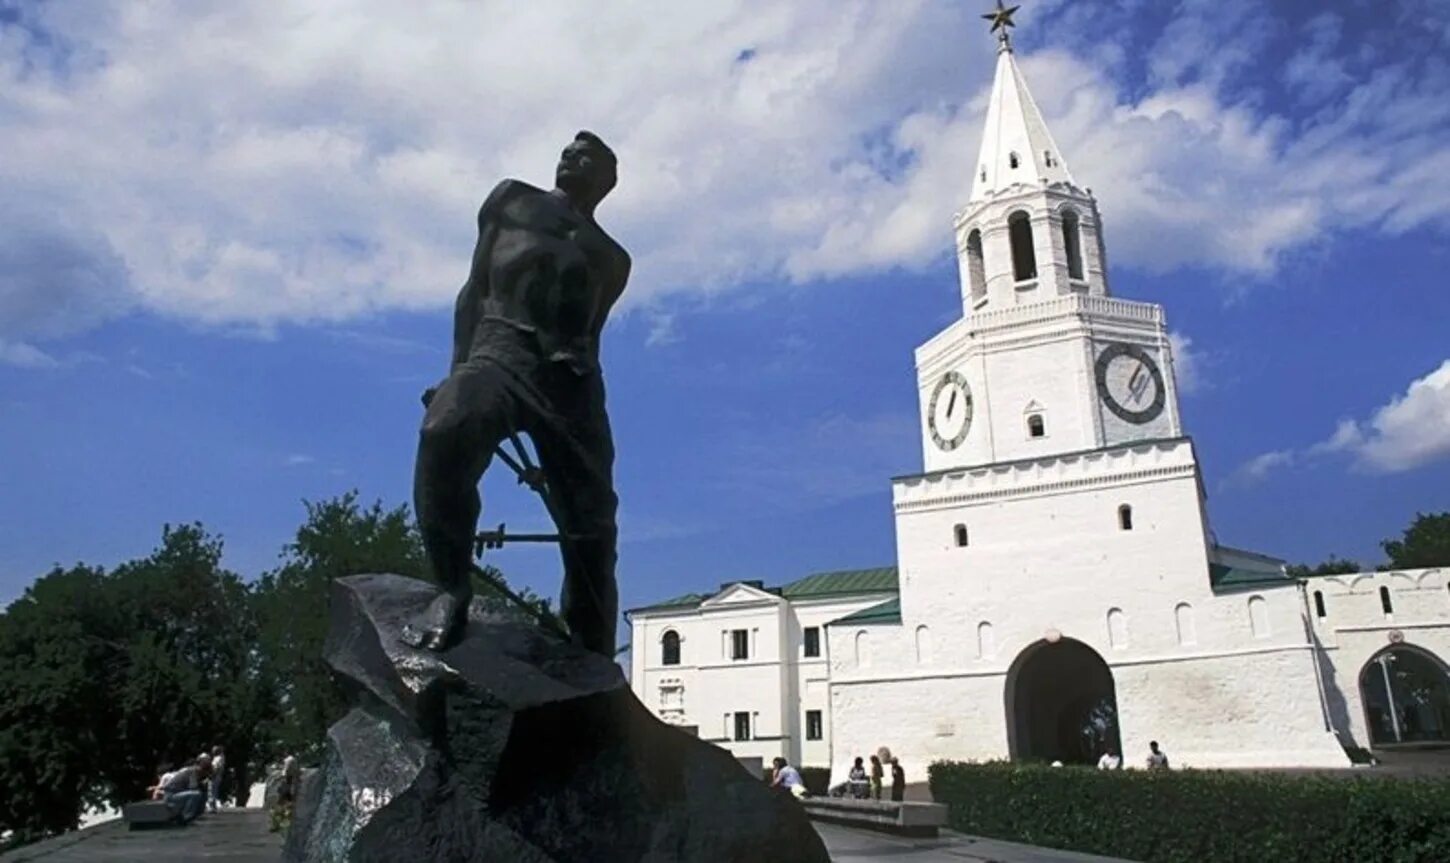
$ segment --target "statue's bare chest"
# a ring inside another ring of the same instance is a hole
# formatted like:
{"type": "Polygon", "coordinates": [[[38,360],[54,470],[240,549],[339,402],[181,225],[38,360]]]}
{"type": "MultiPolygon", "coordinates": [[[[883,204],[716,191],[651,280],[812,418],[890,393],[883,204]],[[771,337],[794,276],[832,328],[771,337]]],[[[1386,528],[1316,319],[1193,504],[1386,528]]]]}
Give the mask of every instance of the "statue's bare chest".
{"type": "Polygon", "coordinates": [[[601,287],[609,281],[609,275],[619,254],[617,245],[595,224],[577,213],[547,192],[517,196],[500,208],[492,246],[492,269],[496,276],[538,266],[546,261],[550,269],[560,273],[581,268],[588,272],[588,281],[601,287]]]}

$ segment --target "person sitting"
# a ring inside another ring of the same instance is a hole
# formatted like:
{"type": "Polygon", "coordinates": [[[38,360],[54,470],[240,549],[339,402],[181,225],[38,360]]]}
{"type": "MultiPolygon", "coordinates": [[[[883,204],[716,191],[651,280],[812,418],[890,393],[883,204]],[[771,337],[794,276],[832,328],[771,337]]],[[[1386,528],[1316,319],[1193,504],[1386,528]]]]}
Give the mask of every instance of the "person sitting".
{"type": "Polygon", "coordinates": [[[1150,741],[1150,754],[1147,759],[1147,767],[1151,770],[1169,770],[1169,761],[1166,753],[1162,752],[1157,741],[1150,741]]]}
{"type": "Polygon", "coordinates": [[[857,799],[866,799],[870,797],[870,781],[861,757],[857,756],[848,775],[848,781],[852,798],[857,799]]]}
{"type": "Polygon", "coordinates": [[[171,777],[174,772],[170,762],[162,762],[158,768],[158,779],[155,785],[148,787],[148,799],[155,800],[162,800],[164,795],[164,787],[171,777]]]}
{"type": "Polygon", "coordinates": [[[224,747],[218,745],[213,748],[211,756],[212,774],[207,786],[208,798],[208,808],[213,813],[217,812],[222,804],[223,782],[225,767],[224,747]]]}
{"type": "Polygon", "coordinates": [[[189,823],[201,814],[205,801],[205,794],[200,788],[207,777],[209,765],[204,766],[193,763],[177,770],[163,775],[160,779],[154,793],[155,797],[164,801],[178,823],[184,825],[189,823]]]}
{"type": "Polygon", "coordinates": [[[806,796],[807,792],[799,772],[783,757],[777,757],[773,759],[774,771],[774,778],[771,786],[785,789],[797,798],[806,796]]]}
{"type": "Polygon", "coordinates": [[[1116,770],[1121,768],[1122,759],[1111,748],[1105,748],[1097,763],[1098,770],[1116,770]]]}

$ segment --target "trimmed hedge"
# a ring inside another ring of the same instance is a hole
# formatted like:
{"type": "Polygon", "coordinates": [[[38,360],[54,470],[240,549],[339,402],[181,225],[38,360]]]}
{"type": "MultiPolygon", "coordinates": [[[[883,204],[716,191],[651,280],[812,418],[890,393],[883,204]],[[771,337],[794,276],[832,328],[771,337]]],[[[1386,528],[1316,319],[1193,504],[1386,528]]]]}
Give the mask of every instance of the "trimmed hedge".
{"type": "Polygon", "coordinates": [[[828,794],[828,789],[831,769],[827,767],[805,767],[800,769],[804,785],[810,794],[823,796],[828,794]]]}
{"type": "Polygon", "coordinates": [[[933,800],[948,805],[950,827],[970,834],[1153,863],[1199,863],[1205,861],[1270,861],[1289,863],[1369,861],[1450,861],[1450,779],[1409,779],[1191,770],[1159,771],[1101,771],[1090,768],[1017,764],[937,762],[928,769],[933,800]]]}

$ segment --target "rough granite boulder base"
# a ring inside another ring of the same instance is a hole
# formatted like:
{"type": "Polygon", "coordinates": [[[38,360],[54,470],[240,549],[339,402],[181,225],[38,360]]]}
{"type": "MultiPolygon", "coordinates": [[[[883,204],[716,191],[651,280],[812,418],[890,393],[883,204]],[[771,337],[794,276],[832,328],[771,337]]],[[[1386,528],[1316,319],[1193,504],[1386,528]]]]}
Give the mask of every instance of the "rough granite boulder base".
{"type": "Polygon", "coordinates": [[[355,693],[354,709],[330,729],[325,763],[320,773],[303,784],[285,858],[296,863],[391,861],[395,863],[462,861],[743,861],[828,861],[828,854],[799,804],[743,770],[729,753],[662,723],[635,699],[617,665],[531,625],[489,616],[475,606],[461,643],[440,655],[408,648],[397,637],[403,624],[430,602],[438,590],[430,584],[395,575],[367,575],[338,580],[333,587],[326,659],[355,693]]]}

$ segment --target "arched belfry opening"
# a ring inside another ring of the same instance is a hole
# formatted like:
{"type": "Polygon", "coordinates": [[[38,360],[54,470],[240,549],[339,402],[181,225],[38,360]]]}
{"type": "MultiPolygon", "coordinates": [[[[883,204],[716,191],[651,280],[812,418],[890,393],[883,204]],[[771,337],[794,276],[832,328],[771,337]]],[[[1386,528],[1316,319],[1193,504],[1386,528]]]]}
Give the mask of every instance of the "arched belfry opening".
{"type": "Polygon", "coordinates": [[[1080,218],[1075,210],[1067,207],[1062,214],[1061,222],[1064,246],[1069,279],[1075,281],[1081,281],[1085,279],[1082,252],[1080,218]]]}
{"type": "Polygon", "coordinates": [[[1401,643],[1386,648],[1370,658],[1359,674],[1359,686],[1372,746],[1450,742],[1450,670],[1439,657],[1419,647],[1401,643]]]}
{"type": "Polygon", "coordinates": [[[977,300],[985,296],[986,289],[985,263],[981,231],[977,229],[973,229],[968,236],[966,246],[968,276],[971,298],[977,300]]]}
{"type": "Polygon", "coordinates": [[[1010,755],[1015,760],[1094,764],[1105,748],[1122,755],[1114,682],[1111,671],[1100,655],[1088,645],[1072,639],[1060,638],[1055,641],[1040,640],[1022,651],[1008,671],[1005,690],[1010,755]]]}
{"type": "Polygon", "coordinates": [[[1009,241],[1011,246],[1014,280],[1018,283],[1035,279],[1037,275],[1032,227],[1029,215],[1022,211],[1016,211],[1009,218],[1009,241]]]}

